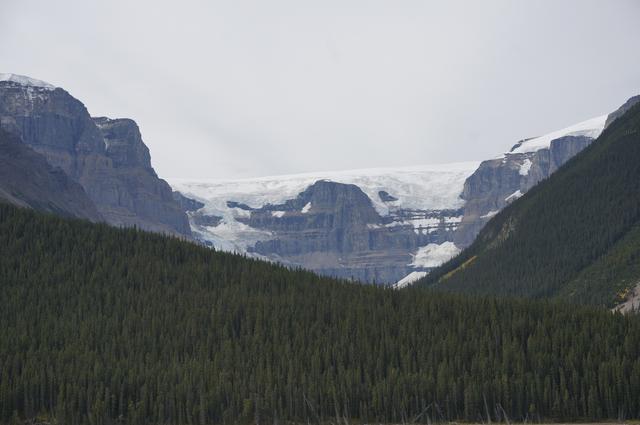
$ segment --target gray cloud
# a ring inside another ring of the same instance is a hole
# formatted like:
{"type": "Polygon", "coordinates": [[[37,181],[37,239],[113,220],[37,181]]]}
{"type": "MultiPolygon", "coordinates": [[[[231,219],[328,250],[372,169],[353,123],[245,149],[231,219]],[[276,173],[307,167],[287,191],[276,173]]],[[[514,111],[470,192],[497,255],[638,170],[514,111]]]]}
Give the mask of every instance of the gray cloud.
{"type": "Polygon", "coordinates": [[[636,52],[640,34],[640,3],[636,1],[441,1],[244,1],[240,0],[171,2],[116,0],[105,2],[78,0],[3,0],[0,11],[0,72],[22,73],[64,87],[86,104],[92,115],[127,116],[139,122],[159,174],[168,177],[209,178],[240,177],[309,171],[485,159],[501,152],[520,138],[534,136],[609,111],[640,90],[640,56],[636,52]]]}

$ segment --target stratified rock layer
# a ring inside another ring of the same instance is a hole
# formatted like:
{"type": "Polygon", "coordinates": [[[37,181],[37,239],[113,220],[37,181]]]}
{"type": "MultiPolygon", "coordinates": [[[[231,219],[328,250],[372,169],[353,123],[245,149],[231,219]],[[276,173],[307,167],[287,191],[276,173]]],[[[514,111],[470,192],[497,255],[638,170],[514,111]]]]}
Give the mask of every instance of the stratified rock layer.
{"type": "Polygon", "coordinates": [[[151,166],[149,151],[142,141],[138,127],[132,120],[100,118],[92,119],[84,105],[64,90],[47,85],[42,87],[10,81],[0,81],[0,126],[5,130],[18,136],[35,151],[44,156],[50,165],[58,167],[69,177],[80,184],[101,215],[108,223],[119,226],[137,226],[146,230],[186,236],[191,235],[187,217],[173,197],[171,187],[158,177],[151,166]]]}
{"type": "Polygon", "coordinates": [[[88,197],[82,187],[70,178],[59,168],[52,167],[41,154],[39,154],[23,143],[16,135],[0,130],[0,199],[15,205],[52,213],[68,217],[82,218],[96,222],[103,220],[92,201],[88,197]]]}
{"type": "Polygon", "coordinates": [[[454,241],[458,247],[465,247],[471,244],[484,225],[500,210],[544,179],[548,177],[571,158],[588,146],[594,139],[589,137],[581,136],[566,136],[551,141],[550,147],[532,152],[507,154],[503,157],[482,162],[476,171],[465,182],[462,197],[465,201],[463,220],[456,233],[454,241]]]}

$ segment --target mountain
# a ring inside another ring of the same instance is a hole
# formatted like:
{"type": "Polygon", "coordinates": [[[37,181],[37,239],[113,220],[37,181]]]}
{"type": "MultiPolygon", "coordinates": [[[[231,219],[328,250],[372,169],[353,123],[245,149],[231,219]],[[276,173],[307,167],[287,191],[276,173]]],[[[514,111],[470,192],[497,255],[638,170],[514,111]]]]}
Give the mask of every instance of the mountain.
{"type": "Polygon", "coordinates": [[[18,206],[25,207],[69,217],[82,218],[96,222],[103,220],[95,206],[79,184],[69,178],[61,169],[52,167],[43,156],[35,152],[21,141],[17,136],[0,129],[0,199],[18,206]]]}
{"type": "Polygon", "coordinates": [[[499,211],[556,171],[571,158],[588,146],[602,131],[608,116],[603,115],[545,135],[520,141],[507,152],[494,159],[483,161],[478,168],[465,182],[461,198],[465,200],[464,215],[454,241],[458,247],[466,247],[471,244],[484,225],[499,211]]]}
{"type": "Polygon", "coordinates": [[[635,296],[640,276],[638,249],[640,242],[640,106],[638,97],[613,114],[614,118],[597,140],[550,177],[499,213],[485,226],[474,243],[460,255],[430,274],[423,283],[443,290],[539,298],[558,297],[578,302],[612,306],[635,296]]]}
{"type": "Polygon", "coordinates": [[[83,104],[64,90],[38,80],[13,74],[0,74],[0,128],[17,136],[34,151],[43,156],[52,167],[58,168],[72,180],[80,184],[100,215],[110,224],[118,226],[137,226],[144,229],[189,237],[191,233],[186,215],[174,198],[170,186],[157,176],[151,165],[149,152],[142,140],[138,127],[134,121],[125,119],[92,118],[83,104]]]}
{"type": "Polygon", "coordinates": [[[173,188],[187,197],[202,203],[204,207],[189,212],[192,230],[197,238],[218,249],[239,252],[293,266],[301,266],[322,274],[404,287],[411,284],[471,244],[480,230],[496,213],[557,170],[572,157],[590,144],[602,131],[608,116],[604,115],[545,135],[520,141],[512,149],[496,158],[487,161],[385,169],[371,169],[266,177],[253,179],[208,181],[170,180],[173,188]],[[322,206],[305,198],[318,189],[316,184],[335,195],[323,198],[322,206]],[[343,210],[354,210],[354,216],[345,221],[340,219],[343,210]],[[303,211],[308,202],[310,209],[303,211]]]}
{"type": "Polygon", "coordinates": [[[301,266],[326,275],[383,283],[395,282],[413,271],[426,271],[439,263],[442,253],[455,254],[458,250],[451,242],[462,216],[463,200],[459,197],[465,180],[478,166],[477,162],[385,169],[370,169],[341,172],[314,173],[239,180],[199,181],[171,180],[172,187],[185,196],[201,202],[205,206],[189,213],[193,233],[197,238],[218,249],[239,252],[293,266],[301,266]]]}
{"type": "Polygon", "coordinates": [[[638,419],[640,412],[640,323],[639,318],[581,306],[519,300],[502,300],[437,293],[413,288],[400,291],[348,283],[238,255],[217,252],[177,238],[53,216],[0,204],[0,423],[121,424],[298,423],[416,423],[526,420],[587,421],[638,419]]]}

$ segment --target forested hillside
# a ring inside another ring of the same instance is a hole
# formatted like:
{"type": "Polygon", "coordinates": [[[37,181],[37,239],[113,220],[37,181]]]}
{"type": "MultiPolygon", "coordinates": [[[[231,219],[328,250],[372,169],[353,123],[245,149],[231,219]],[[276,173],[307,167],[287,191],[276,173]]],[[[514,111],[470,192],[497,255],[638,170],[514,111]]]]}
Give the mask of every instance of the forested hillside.
{"type": "Polygon", "coordinates": [[[423,281],[422,285],[432,285],[439,289],[469,293],[520,296],[537,298],[558,297],[584,303],[611,306],[623,300],[623,295],[640,281],[640,236],[639,232],[640,218],[640,103],[612,123],[593,144],[571,160],[550,178],[533,189],[500,213],[489,222],[472,245],[460,255],[435,271],[423,281]]]}
{"type": "Polygon", "coordinates": [[[99,224],[64,219],[0,204],[0,422],[13,423],[36,416],[64,424],[175,424],[361,421],[422,422],[445,419],[498,420],[506,414],[512,419],[591,419],[640,417],[640,321],[635,318],[584,307],[569,308],[549,302],[508,301],[432,293],[419,289],[397,291],[342,282],[230,254],[219,253],[183,241],[130,229],[124,231],[99,224]]]}

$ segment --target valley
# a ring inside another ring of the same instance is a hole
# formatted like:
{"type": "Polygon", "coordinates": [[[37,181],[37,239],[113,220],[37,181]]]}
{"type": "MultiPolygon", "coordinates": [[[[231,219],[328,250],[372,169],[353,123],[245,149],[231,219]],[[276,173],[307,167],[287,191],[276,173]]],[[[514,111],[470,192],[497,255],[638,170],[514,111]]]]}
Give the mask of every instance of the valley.
{"type": "Polygon", "coordinates": [[[0,425],[428,425],[515,424],[640,425],[640,55],[633,54],[640,36],[640,5],[632,1],[589,2],[574,0],[524,2],[482,1],[323,2],[196,0],[165,2],[113,0],[108,2],[9,0],[0,7],[0,139],[0,425]]]}

